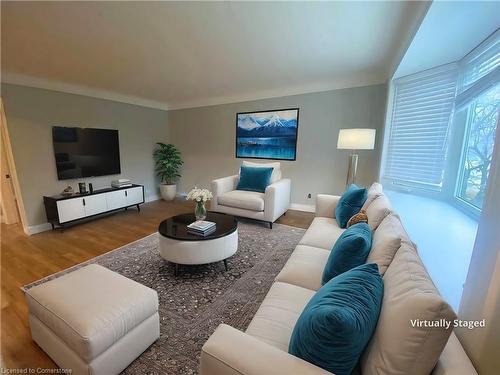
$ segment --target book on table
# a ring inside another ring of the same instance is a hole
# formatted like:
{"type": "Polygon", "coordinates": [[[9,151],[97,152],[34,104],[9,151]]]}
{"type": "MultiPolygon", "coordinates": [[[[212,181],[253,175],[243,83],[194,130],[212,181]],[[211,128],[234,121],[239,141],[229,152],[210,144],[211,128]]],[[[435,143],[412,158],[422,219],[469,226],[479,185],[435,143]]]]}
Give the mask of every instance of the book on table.
{"type": "Polygon", "coordinates": [[[200,231],[202,232],[212,228],[215,228],[216,224],[215,222],[206,221],[202,220],[198,220],[186,226],[190,230],[200,231]]]}
{"type": "Polygon", "coordinates": [[[216,227],[214,226],[204,231],[194,230],[196,229],[189,229],[188,227],[187,232],[190,234],[201,236],[206,236],[216,231],[216,227]]]}

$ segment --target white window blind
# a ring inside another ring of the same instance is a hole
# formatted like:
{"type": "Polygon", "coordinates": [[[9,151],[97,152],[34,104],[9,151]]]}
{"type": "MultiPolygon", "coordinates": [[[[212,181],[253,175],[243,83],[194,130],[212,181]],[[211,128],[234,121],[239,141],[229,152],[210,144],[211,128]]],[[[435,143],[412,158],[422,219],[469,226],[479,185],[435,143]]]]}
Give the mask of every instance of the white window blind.
{"type": "Polygon", "coordinates": [[[492,72],[500,65],[500,30],[499,30],[491,36],[477,47],[461,61],[461,83],[458,91],[463,92],[476,82],[492,72]]]}
{"type": "Polygon", "coordinates": [[[483,93],[489,90],[500,82],[500,30],[498,30],[460,61],[460,77],[458,90],[459,94],[456,100],[456,107],[461,108],[465,107],[483,93]]]}
{"type": "Polygon", "coordinates": [[[395,91],[392,118],[384,171],[384,178],[393,183],[401,183],[432,190],[441,190],[446,159],[446,151],[452,112],[453,112],[458,72],[456,63],[444,66],[395,80],[395,91]]]}

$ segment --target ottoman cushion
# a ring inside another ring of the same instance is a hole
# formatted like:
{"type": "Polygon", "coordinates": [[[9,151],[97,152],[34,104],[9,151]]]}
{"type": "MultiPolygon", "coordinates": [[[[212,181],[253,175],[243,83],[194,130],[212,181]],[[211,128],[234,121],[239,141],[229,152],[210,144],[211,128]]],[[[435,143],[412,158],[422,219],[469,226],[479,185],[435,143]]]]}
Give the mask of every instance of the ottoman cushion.
{"type": "Polygon", "coordinates": [[[156,291],[96,264],[92,264],[32,288],[26,292],[26,300],[31,314],[43,323],[50,329],[84,360],[90,361],[110,347],[135,327],[156,313],[158,309],[158,299],[156,291]]]}

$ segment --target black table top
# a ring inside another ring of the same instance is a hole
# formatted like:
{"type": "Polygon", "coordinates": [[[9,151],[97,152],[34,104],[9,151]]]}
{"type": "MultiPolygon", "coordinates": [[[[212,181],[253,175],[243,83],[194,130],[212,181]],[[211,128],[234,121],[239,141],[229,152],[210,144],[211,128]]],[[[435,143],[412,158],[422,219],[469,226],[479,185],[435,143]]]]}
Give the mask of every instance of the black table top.
{"type": "Polygon", "coordinates": [[[216,224],[216,230],[207,236],[195,235],[187,232],[187,226],[196,220],[195,215],[193,214],[182,214],[167,219],[161,222],[158,229],[159,233],[165,237],[183,241],[200,241],[214,239],[226,236],[237,230],[237,221],[235,217],[231,215],[213,212],[208,212],[205,220],[215,222],[216,224]]]}

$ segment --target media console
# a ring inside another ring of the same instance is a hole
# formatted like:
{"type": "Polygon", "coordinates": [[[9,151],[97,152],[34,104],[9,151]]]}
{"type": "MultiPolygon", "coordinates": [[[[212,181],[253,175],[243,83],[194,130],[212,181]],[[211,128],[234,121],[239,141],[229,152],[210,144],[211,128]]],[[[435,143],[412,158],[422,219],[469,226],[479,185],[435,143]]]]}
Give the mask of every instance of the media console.
{"type": "Polygon", "coordinates": [[[73,223],[79,220],[96,216],[105,213],[134,206],[140,211],[140,204],[144,203],[144,187],[141,185],[134,185],[126,187],[98,189],[86,194],[77,194],[69,196],[58,195],[54,196],[43,196],[48,223],[49,221],[54,229],[56,225],[63,227],[67,224],[73,223]]]}

